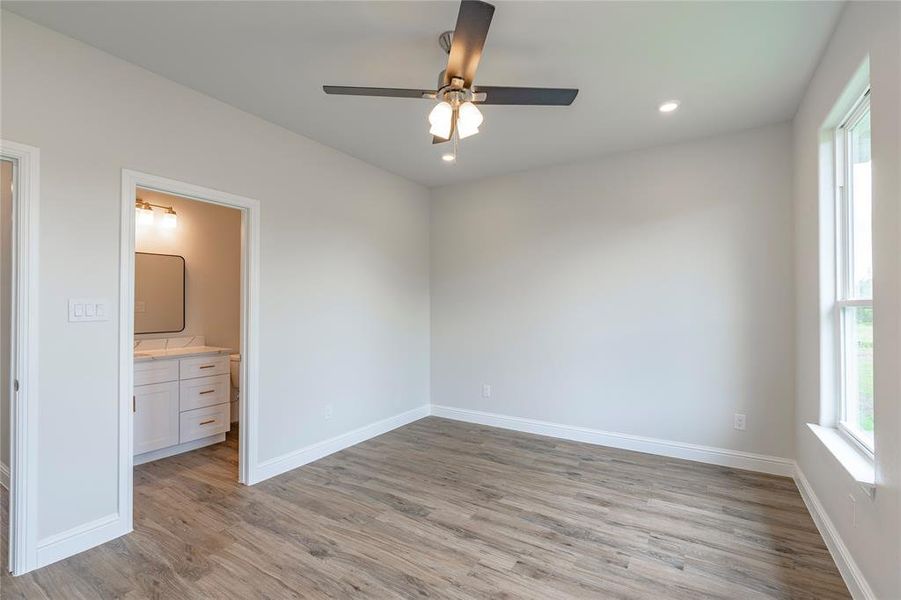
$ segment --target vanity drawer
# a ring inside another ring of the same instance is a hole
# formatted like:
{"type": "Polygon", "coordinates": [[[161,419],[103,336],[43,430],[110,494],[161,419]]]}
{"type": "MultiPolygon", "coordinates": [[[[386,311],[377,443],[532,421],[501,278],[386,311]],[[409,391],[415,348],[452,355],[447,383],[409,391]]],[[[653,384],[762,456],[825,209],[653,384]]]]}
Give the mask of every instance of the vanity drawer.
{"type": "Polygon", "coordinates": [[[225,374],[229,373],[229,355],[215,355],[181,359],[180,362],[180,378],[184,380],[194,378],[225,374]]]}
{"type": "Polygon", "coordinates": [[[138,386],[176,381],[179,379],[179,361],[175,360],[149,360],[151,361],[136,362],[134,365],[134,385],[138,386]]]}
{"type": "Polygon", "coordinates": [[[217,405],[188,411],[180,413],[179,443],[186,443],[194,440],[229,431],[230,427],[229,404],[225,403],[217,405]]]}
{"type": "Polygon", "coordinates": [[[180,381],[180,411],[185,411],[223,403],[229,402],[230,378],[227,374],[212,376],[180,381]]]}

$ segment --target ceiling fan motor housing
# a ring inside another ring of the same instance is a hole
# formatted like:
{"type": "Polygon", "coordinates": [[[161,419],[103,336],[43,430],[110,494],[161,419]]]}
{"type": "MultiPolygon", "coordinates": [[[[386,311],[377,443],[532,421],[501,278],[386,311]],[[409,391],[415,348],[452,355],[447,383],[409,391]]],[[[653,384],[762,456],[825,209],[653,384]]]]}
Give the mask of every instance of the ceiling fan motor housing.
{"type": "MultiPolygon", "coordinates": [[[[447,101],[453,106],[458,106],[463,103],[468,101],[473,102],[480,102],[486,100],[486,93],[480,93],[471,88],[464,87],[464,81],[462,78],[452,77],[449,84],[440,86],[435,95],[436,99],[447,101]]],[[[445,71],[439,72],[439,82],[443,81],[445,71]]]]}

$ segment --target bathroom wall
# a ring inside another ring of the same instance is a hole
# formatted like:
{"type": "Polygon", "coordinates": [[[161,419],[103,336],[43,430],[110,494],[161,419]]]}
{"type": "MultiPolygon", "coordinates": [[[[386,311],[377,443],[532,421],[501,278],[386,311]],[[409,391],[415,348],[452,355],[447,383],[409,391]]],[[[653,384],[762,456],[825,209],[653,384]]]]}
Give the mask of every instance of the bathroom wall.
{"type": "MultiPolygon", "coordinates": [[[[184,332],[136,335],[136,339],[146,339],[204,335],[208,345],[227,347],[236,351],[240,348],[241,232],[241,214],[239,210],[147,190],[139,190],[138,197],[153,204],[173,207],[177,214],[177,227],[173,229],[162,228],[157,224],[136,226],[136,251],[184,256],[186,267],[185,327],[184,332]]],[[[158,217],[163,212],[156,208],[158,217]]]]}
{"type": "Polygon", "coordinates": [[[11,267],[12,235],[12,198],[13,164],[3,159],[0,163],[0,461],[7,474],[10,461],[10,353],[11,291],[12,271],[11,267]]]}

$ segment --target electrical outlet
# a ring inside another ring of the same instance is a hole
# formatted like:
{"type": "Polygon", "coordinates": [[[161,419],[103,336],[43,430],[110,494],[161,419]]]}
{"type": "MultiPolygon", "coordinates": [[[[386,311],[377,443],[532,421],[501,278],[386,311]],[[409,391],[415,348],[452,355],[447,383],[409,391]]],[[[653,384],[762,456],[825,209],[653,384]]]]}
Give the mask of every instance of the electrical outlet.
{"type": "Polygon", "coordinates": [[[483,384],[482,389],[482,397],[485,398],[490,398],[491,396],[492,391],[491,386],[490,384],[483,384]]]}
{"type": "Polygon", "coordinates": [[[324,418],[327,420],[331,419],[333,415],[333,406],[330,404],[328,404],[324,406],[324,418]]]}
{"type": "Polygon", "coordinates": [[[746,422],[747,418],[745,414],[739,413],[734,413],[734,429],[742,431],[746,430],[746,422]]]}

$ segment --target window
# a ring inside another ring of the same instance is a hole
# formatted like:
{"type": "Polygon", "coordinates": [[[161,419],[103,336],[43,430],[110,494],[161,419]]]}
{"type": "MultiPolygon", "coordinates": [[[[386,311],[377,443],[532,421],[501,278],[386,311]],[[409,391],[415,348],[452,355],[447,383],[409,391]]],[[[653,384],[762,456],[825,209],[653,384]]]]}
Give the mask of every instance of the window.
{"type": "Polygon", "coordinates": [[[871,145],[869,90],[856,105],[836,131],[836,178],[837,182],[836,231],[836,283],[835,322],[837,339],[839,428],[872,454],[874,447],[873,260],[872,236],[871,145]]]}

